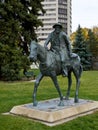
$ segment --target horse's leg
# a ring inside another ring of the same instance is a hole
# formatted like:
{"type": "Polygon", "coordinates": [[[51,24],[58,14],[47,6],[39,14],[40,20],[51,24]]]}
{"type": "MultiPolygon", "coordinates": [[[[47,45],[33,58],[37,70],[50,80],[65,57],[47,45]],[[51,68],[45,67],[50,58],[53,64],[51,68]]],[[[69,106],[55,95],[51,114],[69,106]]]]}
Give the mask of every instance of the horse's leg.
{"type": "Polygon", "coordinates": [[[60,104],[59,102],[58,106],[64,106],[63,97],[63,96],[60,89],[57,79],[56,74],[53,74],[51,77],[54,84],[59,94],[60,98],[60,104]]]}
{"type": "Polygon", "coordinates": [[[75,76],[76,80],[76,88],[74,101],[76,103],[80,102],[79,101],[78,97],[80,84],[80,78],[79,69],[76,70],[76,68],[73,72],[75,76]]]}
{"type": "Polygon", "coordinates": [[[34,85],[33,98],[33,106],[37,106],[36,96],[37,92],[37,87],[38,89],[39,84],[43,77],[44,76],[40,73],[38,76],[34,85]]]}
{"type": "Polygon", "coordinates": [[[68,87],[66,95],[65,100],[68,100],[70,95],[70,91],[72,83],[71,71],[69,72],[68,73],[68,87]]]}

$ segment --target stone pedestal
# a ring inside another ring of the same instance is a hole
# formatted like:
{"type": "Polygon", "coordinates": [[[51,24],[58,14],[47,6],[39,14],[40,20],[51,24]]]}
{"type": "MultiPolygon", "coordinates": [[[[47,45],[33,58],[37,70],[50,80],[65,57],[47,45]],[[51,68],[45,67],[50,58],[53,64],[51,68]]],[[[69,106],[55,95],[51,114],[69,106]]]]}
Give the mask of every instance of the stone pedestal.
{"type": "Polygon", "coordinates": [[[49,126],[53,126],[59,124],[60,124],[73,119],[77,117],[89,114],[97,110],[98,110],[98,103],[97,101],[85,100],[81,99],[80,98],[79,103],[74,103],[74,99],[71,98],[70,100],[64,100],[64,106],[58,106],[59,100],[60,99],[55,99],[47,100],[39,102],[37,107],[34,107],[32,103],[16,106],[11,109],[10,113],[13,114],[20,115],[26,117],[27,117],[34,120],[39,121],[49,126]]]}

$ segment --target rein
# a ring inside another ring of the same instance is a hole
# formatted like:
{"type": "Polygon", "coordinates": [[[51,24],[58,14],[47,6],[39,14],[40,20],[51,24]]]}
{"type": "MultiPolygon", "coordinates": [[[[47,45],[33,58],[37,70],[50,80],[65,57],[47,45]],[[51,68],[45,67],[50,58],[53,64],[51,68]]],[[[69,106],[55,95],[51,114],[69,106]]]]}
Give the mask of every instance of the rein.
{"type": "MultiPolygon", "coordinates": [[[[44,61],[41,61],[40,59],[40,65],[42,66],[42,70],[45,70],[43,71],[48,70],[50,69],[52,64],[54,63],[52,61],[51,65],[50,63],[48,67],[47,61],[47,57],[49,50],[48,52],[45,48],[44,57],[45,55],[44,61]]],[[[39,51],[40,45],[37,50],[37,53],[40,51],[40,49],[39,51]]],[[[39,53],[39,55],[40,55],[40,54],[39,53]]]]}

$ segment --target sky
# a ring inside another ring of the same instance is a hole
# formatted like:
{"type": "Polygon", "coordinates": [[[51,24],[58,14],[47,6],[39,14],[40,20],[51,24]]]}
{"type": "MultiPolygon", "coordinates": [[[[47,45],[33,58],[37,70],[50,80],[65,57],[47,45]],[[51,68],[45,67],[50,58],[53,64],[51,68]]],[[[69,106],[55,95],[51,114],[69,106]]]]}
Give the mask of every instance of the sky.
{"type": "Polygon", "coordinates": [[[92,28],[93,26],[97,26],[98,28],[98,0],[72,0],[72,32],[76,31],[76,28],[77,30],[79,23],[82,28],[88,27],[86,28],[92,28]]]}

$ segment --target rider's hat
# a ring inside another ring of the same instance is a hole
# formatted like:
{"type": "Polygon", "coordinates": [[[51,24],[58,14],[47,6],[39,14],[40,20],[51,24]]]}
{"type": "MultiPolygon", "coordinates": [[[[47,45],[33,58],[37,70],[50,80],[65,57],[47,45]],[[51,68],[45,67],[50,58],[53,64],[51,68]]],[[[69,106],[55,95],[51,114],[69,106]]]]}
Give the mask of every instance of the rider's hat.
{"type": "Polygon", "coordinates": [[[58,27],[63,28],[61,24],[62,23],[57,23],[53,25],[53,29],[54,28],[57,26],[60,26],[58,27]]]}

